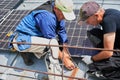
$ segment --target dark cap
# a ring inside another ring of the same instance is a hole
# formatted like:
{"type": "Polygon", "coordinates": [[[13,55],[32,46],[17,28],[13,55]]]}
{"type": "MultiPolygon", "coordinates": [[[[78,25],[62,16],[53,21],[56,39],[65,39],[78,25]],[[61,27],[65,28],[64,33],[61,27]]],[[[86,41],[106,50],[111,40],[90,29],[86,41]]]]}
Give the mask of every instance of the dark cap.
{"type": "Polygon", "coordinates": [[[100,6],[99,4],[94,1],[90,1],[85,3],[81,6],[80,11],[80,13],[79,18],[80,16],[79,21],[85,21],[86,19],[94,14],[99,10],[100,6]]]}

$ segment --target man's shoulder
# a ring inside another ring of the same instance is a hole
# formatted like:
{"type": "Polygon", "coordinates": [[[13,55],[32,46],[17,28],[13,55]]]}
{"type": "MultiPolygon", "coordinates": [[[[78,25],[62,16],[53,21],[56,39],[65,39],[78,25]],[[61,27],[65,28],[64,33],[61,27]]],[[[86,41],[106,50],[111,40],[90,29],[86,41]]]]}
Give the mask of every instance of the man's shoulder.
{"type": "Polygon", "coordinates": [[[120,17],[120,11],[116,9],[112,9],[110,8],[105,10],[105,15],[115,15],[113,16],[119,15],[120,17]]]}
{"type": "Polygon", "coordinates": [[[40,15],[46,14],[50,14],[50,12],[46,10],[33,10],[30,14],[30,15],[34,15],[33,16],[37,14],[42,14],[40,15]]]}
{"type": "Polygon", "coordinates": [[[107,21],[111,20],[115,21],[113,20],[120,18],[120,11],[115,9],[113,9],[109,8],[111,9],[106,9],[105,12],[104,17],[104,21],[106,21],[107,19],[107,21]]]}
{"type": "Polygon", "coordinates": [[[107,11],[112,12],[110,11],[114,12],[112,11],[116,12],[120,12],[119,10],[111,8],[106,9],[104,10],[107,11]]]}

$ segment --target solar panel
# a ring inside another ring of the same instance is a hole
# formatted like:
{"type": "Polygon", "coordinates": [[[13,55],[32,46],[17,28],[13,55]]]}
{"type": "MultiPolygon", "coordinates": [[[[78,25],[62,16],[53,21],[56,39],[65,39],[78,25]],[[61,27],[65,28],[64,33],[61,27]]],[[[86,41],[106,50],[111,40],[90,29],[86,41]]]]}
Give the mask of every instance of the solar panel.
{"type": "MultiPolygon", "coordinates": [[[[79,10],[76,10],[74,11],[76,15],[76,20],[72,21],[66,21],[66,28],[68,36],[68,40],[70,40],[68,42],[70,46],[83,47],[91,47],[89,48],[93,47],[91,43],[87,37],[87,30],[89,30],[94,26],[81,25],[83,26],[78,25],[79,10]]],[[[71,55],[75,55],[79,56],[83,54],[86,55],[86,54],[89,55],[87,54],[92,55],[96,53],[96,51],[94,51],[86,49],[81,49],[69,48],[71,55]]]]}
{"type": "Polygon", "coordinates": [[[23,0],[0,0],[0,9],[13,9],[17,7],[23,0]]]}
{"type": "MultiPolygon", "coordinates": [[[[14,10],[10,12],[12,13],[8,15],[5,20],[1,22],[0,29],[0,40],[8,40],[8,37],[6,36],[8,32],[16,30],[15,29],[15,28],[18,24],[21,19],[31,11],[28,10],[14,10]]],[[[6,50],[7,48],[8,50],[8,45],[7,47],[8,43],[4,42],[1,42],[0,45],[0,49],[6,50]]]]}

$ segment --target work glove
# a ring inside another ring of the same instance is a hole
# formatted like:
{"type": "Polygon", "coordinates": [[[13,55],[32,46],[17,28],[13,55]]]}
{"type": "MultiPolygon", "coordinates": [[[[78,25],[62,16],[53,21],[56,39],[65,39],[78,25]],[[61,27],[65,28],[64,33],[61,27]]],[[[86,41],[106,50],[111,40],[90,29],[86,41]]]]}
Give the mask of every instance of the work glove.
{"type": "Polygon", "coordinates": [[[93,56],[86,55],[82,55],[84,56],[80,56],[82,57],[82,61],[83,61],[88,65],[92,63],[93,63],[93,62],[91,58],[93,56]]]}

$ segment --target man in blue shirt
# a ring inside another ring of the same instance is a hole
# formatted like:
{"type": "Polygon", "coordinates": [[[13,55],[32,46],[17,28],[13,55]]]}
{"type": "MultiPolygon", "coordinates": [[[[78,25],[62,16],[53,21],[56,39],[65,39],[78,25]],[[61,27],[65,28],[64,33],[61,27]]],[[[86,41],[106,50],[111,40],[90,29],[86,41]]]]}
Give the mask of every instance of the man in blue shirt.
{"type": "MultiPolygon", "coordinates": [[[[73,10],[73,4],[72,0],[55,0],[55,2],[53,2],[49,1],[45,3],[39,7],[31,11],[28,15],[23,18],[16,28],[15,33],[13,34],[15,34],[14,38],[10,39],[14,42],[22,42],[33,43],[50,45],[58,45],[57,37],[58,37],[59,43],[63,45],[66,45],[68,40],[65,28],[65,23],[64,19],[69,20],[74,20],[75,18],[75,16],[73,10]]],[[[46,53],[44,51],[46,48],[46,46],[26,45],[28,44],[11,44],[13,45],[9,47],[14,47],[17,51],[21,52],[21,54],[25,63],[28,65],[31,65],[33,62],[28,58],[27,60],[26,54],[28,54],[23,52],[27,52],[34,52],[34,53],[37,58],[39,58],[46,53]]],[[[53,57],[58,58],[62,60],[62,52],[64,52],[64,59],[63,61],[65,66],[69,69],[74,69],[75,67],[73,63],[70,59],[70,57],[66,49],[59,50],[59,48],[57,47],[50,46],[50,47],[52,51],[53,57]]]]}

